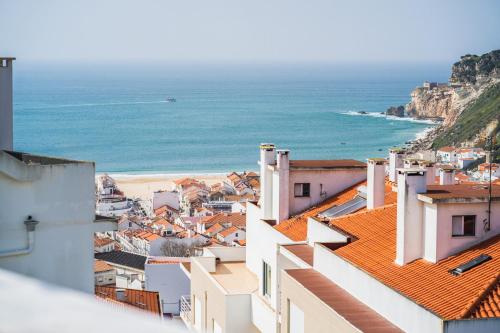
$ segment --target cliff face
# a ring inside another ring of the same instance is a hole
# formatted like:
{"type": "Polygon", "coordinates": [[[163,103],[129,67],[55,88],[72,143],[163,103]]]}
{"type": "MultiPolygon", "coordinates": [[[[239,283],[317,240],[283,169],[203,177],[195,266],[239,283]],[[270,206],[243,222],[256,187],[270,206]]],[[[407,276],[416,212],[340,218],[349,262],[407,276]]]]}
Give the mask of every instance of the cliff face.
{"type": "Polygon", "coordinates": [[[466,107],[478,99],[482,93],[490,88],[500,81],[500,50],[496,50],[481,56],[471,55],[462,56],[460,61],[456,62],[452,67],[452,72],[449,84],[430,83],[426,82],[422,87],[418,87],[411,93],[411,101],[407,104],[405,108],[408,115],[418,118],[430,118],[443,120],[443,126],[446,127],[452,126],[466,107]]]}

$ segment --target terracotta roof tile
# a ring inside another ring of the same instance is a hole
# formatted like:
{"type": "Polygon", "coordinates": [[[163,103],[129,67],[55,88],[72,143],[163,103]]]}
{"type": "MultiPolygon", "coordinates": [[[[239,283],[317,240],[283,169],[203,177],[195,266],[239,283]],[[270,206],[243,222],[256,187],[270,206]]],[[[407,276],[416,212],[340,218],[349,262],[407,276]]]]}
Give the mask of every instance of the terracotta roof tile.
{"type": "Polygon", "coordinates": [[[414,261],[403,266],[398,266],[394,261],[396,257],[396,229],[397,205],[393,204],[369,211],[360,212],[330,220],[331,225],[356,237],[353,242],[337,249],[333,252],[374,277],[384,284],[397,291],[446,320],[470,318],[472,307],[498,278],[500,263],[500,234],[471,248],[442,260],[437,263],[430,263],[422,259],[414,261]],[[450,270],[476,257],[481,254],[489,254],[492,259],[469,271],[458,276],[450,275],[450,270]]]}
{"type": "Polygon", "coordinates": [[[224,238],[235,232],[238,232],[239,230],[236,226],[232,226],[218,233],[224,238]]]}
{"type": "Polygon", "coordinates": [[[325,168],[329,169],[342,168],[366,168],[366,163],[360,161],[347,159],[345,160],[290,160],[290,169],[298,168],[302,169],[303,168],[325,168]]]}
{"type": "Polygon", "coordinates": [[[108,245],[115,242],[113,240],[109,238],[102,238],[94,237],[94,247],[100,247],[108,245]]]}
{"type": "Polygon", "coordinates": [[[496,318],[500,317],[500,282],[497,280],[493,285],[489,293],[485,293],[484,298],[481,302],[478,303],[477,307],[472,311],[471,316],[473,318],[496,318]]]}
{"type": "Polygon", "coordinates": [[[302,260],[311,266],[313,266],[314,258],[314,253],[313,247],[307,244],[294,244],[292,245],[283,245],[284,248],[289,251],[302,260]]]}
{"type": "Polygon", "coordinates": [[[200,223],[208,225],[212,225],[217,223],[221,224],[225,224],[229,223],[229,224],[243,228],[246,226],[246,215],[243,213],[219,213],[212,216],[208,216],[201,219],[200,223]]]}
{"type": "Polygon", "coordinates": [[[94,263],[94,272],[98,273],[101,272],[110,271],[114,269],[114,268],[104,261],[100,260],[95,260],[94,263]]]}
{"type": "MultiPolygon", "coordinates": [[[[307,218],[316,216],[320,213],[334,206],[343,204],[353,199],[358,193],[357,188],[362,185],[366,185],[366,181],[363,181],[327,199],[321,203],[309,209],[302,213],[287,220],[281,222],[274,227],[276,229],[293,241],[305,241],[307,238],[307,218]]],[[[385,200],[385,204],[395,203],[397,199],[397,193],[392,191],[392,185],[387,181],[385,190],[386,194],[385,200]]]]}
{"type": "Polygon", "coordinates": [[[159,315],[161,315],[161,310],[158,292],[130,289],[110,287],[96,286],[95,289],[95,295],[98,297],[108,300],[108,299],[130,305],[143,310],[159,315]],[[121,296],[119,296],[119,292],[121,296]]]}
{"type": "Polygon", "coordinates": [[[370,333],[381,333],[402,332],[399,328],[351,295],[339,286],[318,272],[312,269],[291,269],[284,271],[305,289],[310,292],[361,332],[370,333]]]}

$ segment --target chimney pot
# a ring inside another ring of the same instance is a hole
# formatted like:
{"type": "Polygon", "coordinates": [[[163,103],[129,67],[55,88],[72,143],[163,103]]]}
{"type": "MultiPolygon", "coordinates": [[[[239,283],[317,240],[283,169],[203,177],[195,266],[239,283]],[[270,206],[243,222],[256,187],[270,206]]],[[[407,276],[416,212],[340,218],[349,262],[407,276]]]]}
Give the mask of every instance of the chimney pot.
{"type": "Polygon", "coordinates": [[[13,78],[12,67],[14,58],[6,57],[0,57],[0,150],[13,150],[13,91],[12,76],[13,78]]]}
{"type": "Polygon", "coordinates": [[[368,159],[367,178],[367,209],[373,209],[384,205],[385,193],[385,168],[386,160],[379,158],[372,158],[368,159]]]}

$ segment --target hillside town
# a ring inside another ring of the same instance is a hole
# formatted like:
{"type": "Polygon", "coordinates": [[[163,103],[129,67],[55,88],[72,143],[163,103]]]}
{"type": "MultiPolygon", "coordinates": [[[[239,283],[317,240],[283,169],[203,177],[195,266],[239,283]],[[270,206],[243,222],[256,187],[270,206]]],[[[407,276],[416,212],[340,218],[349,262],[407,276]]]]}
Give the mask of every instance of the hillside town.
{"type": "Polygon", "coordinates": [[[110,174],[96,174],[95,163],[14,151],[12,58],[0,58],[0,82],[8,82],[0,87],[0,114],[7,120],[0,123],[0,146],[0,303],[4,305],[0,320],[12,332],[22,322],[17,318],[12,325],[6,316],[30,316],[35,324],[47,324],[46,316],[56,314],[58,318],[70,318],[57,324],[60,331],[93,332],[99,330],[161,332],[424,332],[435,333],[498,332],[500,327],[500,165],[492,161],[492,153],[487,146],[443,146],[436,149],[414,152],[406,147],[391,147],[384,156],[365,159],[293,159],[294,150],[280,149],[273,143],[263,143],[255,147],[256,171],[233,171],[211,185],[193,176],[179,178],[144,197],[130,196],[110,174]]]}

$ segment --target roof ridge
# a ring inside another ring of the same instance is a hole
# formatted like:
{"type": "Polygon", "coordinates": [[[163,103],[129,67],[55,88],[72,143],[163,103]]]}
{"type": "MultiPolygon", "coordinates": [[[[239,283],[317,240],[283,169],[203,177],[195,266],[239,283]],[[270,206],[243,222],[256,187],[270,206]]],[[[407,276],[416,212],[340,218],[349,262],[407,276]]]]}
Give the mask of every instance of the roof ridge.
{"type": "Polygon", "coordinates": [[[474,300],[474,299],[469,302],[464,310],[459,314],[459,318],[462,319],[469,318],[472,314],[478,307],[484,299],[489,296],[490,292],[497,287],[498,284],[500,284],[500,274],[497,274],[497,276],[491,279],[491,282],[487,283],[481,294],[474,300]]]}

